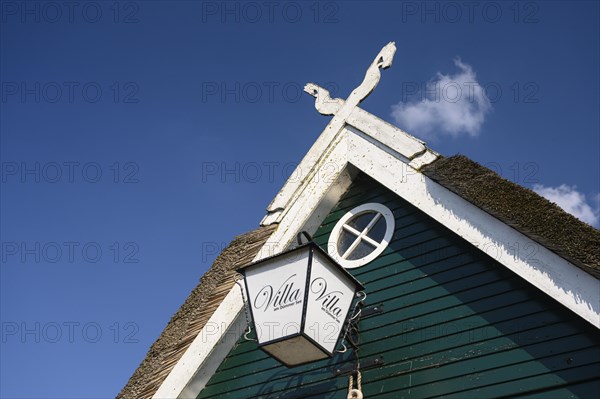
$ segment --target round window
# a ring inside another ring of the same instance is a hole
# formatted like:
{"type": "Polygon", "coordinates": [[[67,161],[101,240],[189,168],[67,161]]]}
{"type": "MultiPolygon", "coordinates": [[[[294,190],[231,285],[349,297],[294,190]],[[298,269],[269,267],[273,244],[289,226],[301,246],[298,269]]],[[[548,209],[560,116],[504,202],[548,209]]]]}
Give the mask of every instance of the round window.
{"type": "Polygon", "coordinates": [[[346,268],[354,268],[362,266],[375,259],[387,246],[390,241],[394,231],[394,218],[390,209],[379,203],[367,203],[353,209],[343,216],[334,227],[330,235],[328,246],[328,252],[339,264],[346,268]]]}

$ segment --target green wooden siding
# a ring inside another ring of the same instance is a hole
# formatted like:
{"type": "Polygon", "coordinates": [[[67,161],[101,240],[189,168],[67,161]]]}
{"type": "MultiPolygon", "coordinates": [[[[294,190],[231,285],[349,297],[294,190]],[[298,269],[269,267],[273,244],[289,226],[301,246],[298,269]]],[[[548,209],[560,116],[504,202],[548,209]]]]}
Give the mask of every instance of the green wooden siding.
{"type": "MultiPolygon", "coordinates": [[[[368,178],[363,177],[352,185],[313,237],[325,249],[331,228],[351,208],[367,202],[381,202],[393,211],[396,221],[395,233],[389,247],[372,263],[350,271],[366,286],[367,305],[384,303],[385,313],[361,320],[360,358],[383,355],[385,366],[363,371],[363,391],[366,398],[427,398],[431,397],[466,398],[507,397],[548,398],[595,397],[600,391],[600,334],[596,329],[488,256],[476,250],[422,212],[368,178]]],[[[348,377],[334,377],[331,370],[335,365],[347,363],[350,354],[339,354],[332,359],[288,369],[257,348],[256,344],[242,339],[225,359],[198,398],[346,398],[348,377]]]]}

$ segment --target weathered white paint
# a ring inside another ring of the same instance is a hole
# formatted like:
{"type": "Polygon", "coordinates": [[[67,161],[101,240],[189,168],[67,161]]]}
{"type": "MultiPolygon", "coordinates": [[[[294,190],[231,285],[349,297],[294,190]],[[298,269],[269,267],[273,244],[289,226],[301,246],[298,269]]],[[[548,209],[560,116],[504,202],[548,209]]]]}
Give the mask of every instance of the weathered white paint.
{"type": "MultiPolygon", "coordinates": [[[[289,203],[293,203],[298,196],[303,183],[310,181],[315,172],[315,168],[326,151],[334,141],[345,125],[347,119],[359,103],[365,99],[376,87],[381,77],[380,69],[386,69],[391,66],[396,49],[394,42],[390,42],[382,49],[368,68],[362,83],[353,91],[345,102],[340,103],[340,107],[331,107],[331,113],[335,109],[336,114],[303,159],[294,172],[293,176],[302,176],[304,179],[289,179],[267,208],[268,213],[277,212],[281,209],[286,209],[289,203]]],[[[313,84],[308,84],[304,90],[310,93],[310,87],[319,87],[313,84]]],[[[275,222],[279,222],[284,215],[280,213],[275,222]]],[[[320,100],[316,93],[311,93],[316,96],[320,100]]]]}
{"type": "Polygon", "coordinates": [[[428,150],[422,141],[409,135],[400,129],[374,116],[358,107],[356,107],[346,122],[360,131],[367,133],[371,137],[382,144],[397,152],[406,158],[410,160],[428,150]]]}
{"type": "Polygon", "coordinates": [[[344,100],[338,98],[332,99],[329,91],[313,83],[309,83],[304,86],[304,91],[314,97],[315,97],[315,107],[320,114],[327,115],[333,115],[337,113],[341,107],[345,104],[344,100]]]}
{"type": "Polygon", "coordinates": [[[333,207],[338,203],[342,196],[348,189],[352,182],[353,177],[355,174],[347,166],[338,177],[335,183],[331,185],[325,195],[318,204],[317,206],[308,216],[302,227],[299,227],[299,231],[305,231],[311,234],[315,233],[318,228],[322,223],[333,207]]]}
{"type": "Polygon", "coordinates": [[[237,341],[245,328],[245,320],[244,316],[237,318],[243,308],[242,293],[236,284],[222,302],[178,362],[157,391],[153,396],[154,399],[175,398],[195,398],[199,391],[203,388],[218,366],[237,341]],[[216,360],[209,362],[211,358],[216,360]]]}
{"type": "MultiPolygon", "coordinates": [[[[408,134],[397,127],[392,125],[357,107],[355,107],[352,112],[347,118],[346,123],[354,127],[360,131],[370,132],[373,137],[378,141],[393,149],[406,158],[410,159],[427,151],[427,149],[422,141],[408,134]]],[[[331,100],[329,91],[312,83],[308,83],[303,90],[315,97],[315,105],[318,111],[325,115],[334,115],[347,103],[343,100],[338,98],[331,100]]]]}
{"type": "MultiPolygon", "coordinates": [[[[195,399],[200,391],[205,387],[207,383],[223,361],[239,340],[245,330],[247,325],[245,317],[241,311],[234,320],[231,326],[213,348],[213,350],[205,357],[199,356],[199,360],[203,361],[189,382],[178,396],[178,398],[195,399]]],[[[221,327],[227,326],[226,322],[222,322],[221,327]]],[[[216,331],[217,325],[214,326],[216,331]]],[[[237,306],[241,307],[241,304],[237,306]]]]}
{"type": "MultiPolygon", "coordinates": [[[[277,253],[291,244],[302,227],[308,222],[312,212],[325,197],[330,188],[333,184],[337,184],[339,178],[345,170],[347,162],[347,154],[345,140],[345,135],[341,135],[332,143],[331,147],[326,152],[326,156],[321,158],[315,168],[315,172],[312,179],[305,182],[298,189],[295,201],[291,202],[288,206],[282,213],[278,229],[274,232],[270,241],[277,243],[270,247],[273,252],[277,253]],[[293,217],[286,217],[289,213],[293,214],[293,217]]],[[[307,230],[311,235],[314,231],[307,230]]]]}
{"type": "Polygon", "coordinates": [[[412,168],[418,171],[424,166],[429,164],[436,160],[439,156],[438,154],[428,149],[422,153],[412,159],[408,165],[412,168]]]}
{"type": "Polygon", "coordinates": [[[348,158],[351,163],[412,204],[522,277],[595,326],[600,328],[600,281],[549,250],[450,191],[356,134],[348,134],[348,158]]]}

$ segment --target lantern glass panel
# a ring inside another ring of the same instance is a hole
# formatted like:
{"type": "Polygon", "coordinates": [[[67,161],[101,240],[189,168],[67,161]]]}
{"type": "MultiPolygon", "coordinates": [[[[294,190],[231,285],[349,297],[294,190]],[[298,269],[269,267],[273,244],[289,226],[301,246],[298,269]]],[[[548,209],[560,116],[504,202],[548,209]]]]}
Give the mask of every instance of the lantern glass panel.
{"type": "Polygon", "coordinates": [[[357,287],[355,281],[351,280],[345,271],[335,264],[326,256],[319,251],[315,251],[313,256],[308,294],[307,308],[304,329],[305,334],[329,353],[334,352],[338,339],[344,328],[345,321],[357,287]]]}
{"type": "Polygon", "coordinates": [[[256,267],[245,269],[245,276],[249,301],[251,306],[258,342],[260,344],[296,335],[300,332],[306,285],[309,251],[292,251],[264,262],[256,267]]]}

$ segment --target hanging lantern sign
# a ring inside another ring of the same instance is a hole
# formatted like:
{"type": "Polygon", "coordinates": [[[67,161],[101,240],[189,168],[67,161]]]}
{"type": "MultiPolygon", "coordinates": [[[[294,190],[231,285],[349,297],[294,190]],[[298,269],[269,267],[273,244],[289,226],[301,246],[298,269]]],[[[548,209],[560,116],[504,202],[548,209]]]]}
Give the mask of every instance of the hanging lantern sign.
{"type": "Polygon", "coordinates": [[[282,363],[289,367],[331,357],[336,347],[339,338],[344,329],[349,310],[356,293],[365,287],[318,246],[311,241],[292,250],[260,261],[238,270],[244,277],[247,297],[258,341],[259,347],[282,363]]]}

